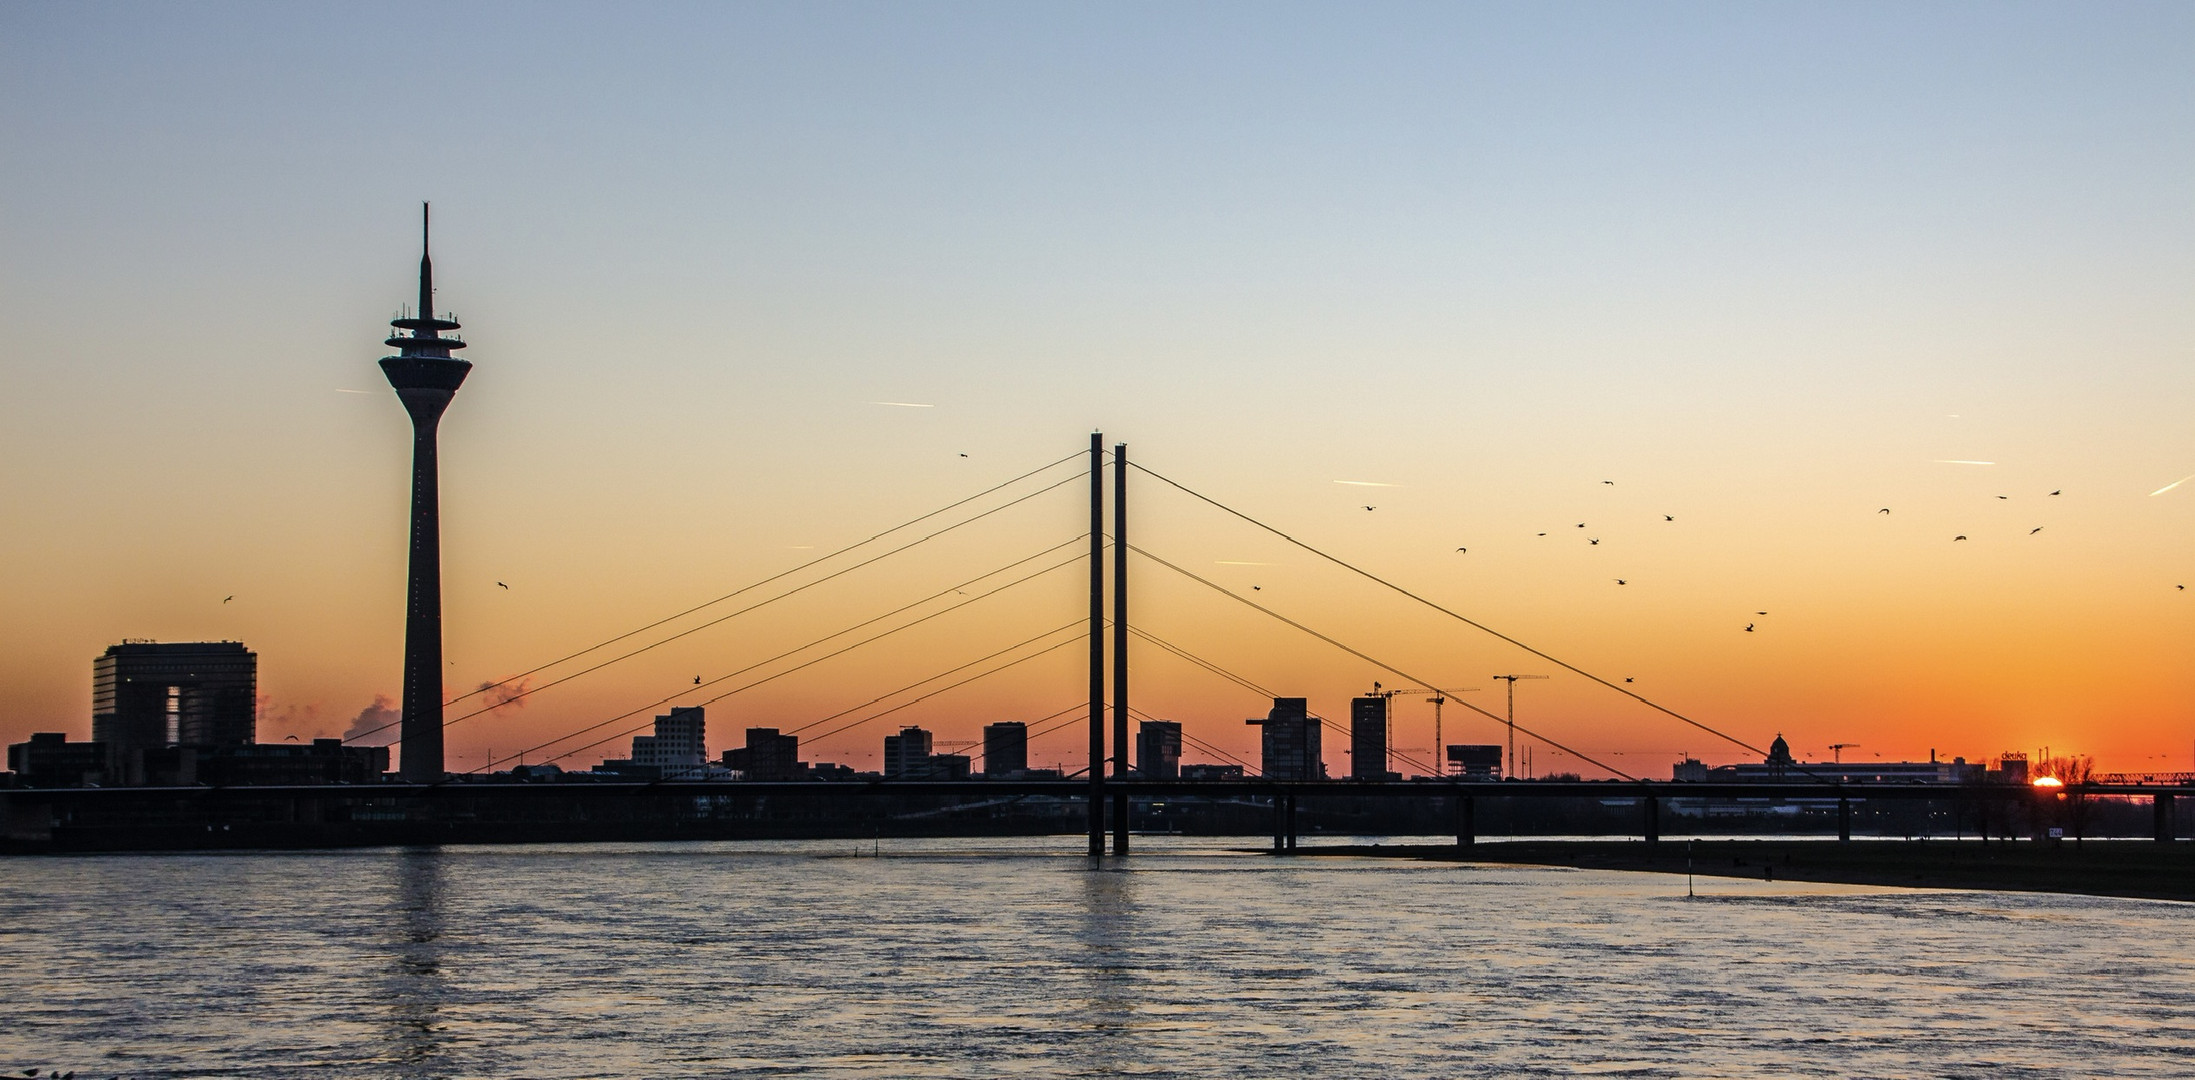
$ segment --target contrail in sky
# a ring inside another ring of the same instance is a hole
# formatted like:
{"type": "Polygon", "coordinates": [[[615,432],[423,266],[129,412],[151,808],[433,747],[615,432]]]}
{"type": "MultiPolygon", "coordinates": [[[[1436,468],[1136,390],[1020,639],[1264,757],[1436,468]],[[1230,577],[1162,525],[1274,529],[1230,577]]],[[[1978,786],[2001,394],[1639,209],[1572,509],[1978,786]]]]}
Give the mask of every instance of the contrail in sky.
{"type": "Polygon", "coordinates": [[[1334,483],[1355,486],[1364,486],[1390,488],[1404,486],[1399,484],[1356,480],[1335,480],[1334,483]]]}
{"type": "Polygon", "coordinates": [[[2166,493],[2184,484],[2191,479],[2195,479],[2195,473],[2188,476],[2184,477],[2150,493],[2152,497],[2166,493]]]}
{"type": "Polygon", "coordinates": [[[876,401],[870,403],[880,405],[897,407],[918,408],[934,408],[934,404],[887,401],[876,401]]]}
{"type": "Polygon", "coordinates": [[[1986,466],[1994,465],[1997,463],[1992,461],[1944,459],[1936,459],[1934,463],[1986,466]]]}

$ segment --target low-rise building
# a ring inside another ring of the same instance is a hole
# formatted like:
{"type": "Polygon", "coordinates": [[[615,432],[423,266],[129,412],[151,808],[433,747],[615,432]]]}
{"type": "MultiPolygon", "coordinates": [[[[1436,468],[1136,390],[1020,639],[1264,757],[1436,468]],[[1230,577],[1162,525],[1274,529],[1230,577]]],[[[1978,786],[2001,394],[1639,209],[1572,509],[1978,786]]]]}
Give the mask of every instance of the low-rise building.
{"type": "Polygon", "coordinates": [[[1445,749],[1447,770],[1449,775],[1472,781],[1497,781],[1503,779],[1503,747],[1498,744],[1450,744],[1445,749]]]}
{"type": "Polygon", "coordinates": [[[70,742],[64,732],[33,733],[27,742],[9,745],[7,752],[8,769],[15,775],[15,783],[27,787],[77,787],[102,784],[109,770],[109,745],[102,741],[70,742]]]}
{"type": "Polygon", "coordinates": [[[725,751],[722,757],[724,766],[750,781],[785,781],[802,779],[807,771],[806,766],[798,760],[798,736],[782,734],[776,728],[749,728],[745,732],[746,746],[725,751]]]}

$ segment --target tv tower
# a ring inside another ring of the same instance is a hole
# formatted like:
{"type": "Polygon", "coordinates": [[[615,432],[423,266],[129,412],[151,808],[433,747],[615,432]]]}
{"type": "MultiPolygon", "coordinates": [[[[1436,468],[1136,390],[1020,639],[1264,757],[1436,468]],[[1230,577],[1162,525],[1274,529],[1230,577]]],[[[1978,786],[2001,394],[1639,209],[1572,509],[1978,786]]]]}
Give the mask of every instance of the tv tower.
{"type": "Polygon", "coordinates": [[[459,322],[434,317],[431,262],[428,251],[428,207],[423,203],[419,299],[416,315],[390,320],[396,331],[384,342],[400,354],[381,358],[380,365],[410,416],[414,427],[412,501],[404,671],[400,731],[401,777],[419,785],[444,780],[441,596],[440,585],[437,430],[440,418],[473,365],[449,354],[466,343],[442,332],[460,330],[459,322]]]}

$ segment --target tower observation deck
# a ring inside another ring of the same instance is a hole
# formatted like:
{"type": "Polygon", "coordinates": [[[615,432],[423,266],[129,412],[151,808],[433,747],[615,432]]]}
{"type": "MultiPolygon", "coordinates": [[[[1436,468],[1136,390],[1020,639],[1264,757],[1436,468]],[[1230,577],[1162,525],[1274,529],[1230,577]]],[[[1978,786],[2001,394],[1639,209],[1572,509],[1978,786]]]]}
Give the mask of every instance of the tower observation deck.
{"type": "Polygon", "coordinates": [[[444,779],[442,656],[437,432],[440,418],[473,365],[450,354],[466,345],[455,333],[461,324],[434,316],[428,209],[423,205],[419,298],[416,314],[390,320],[395,331],[384,343],[400,351],[379,361],[384,372],[410,416],[414,430],[408,590],[400,734],[401,776],[408,782],[426,784],[444,779]]]}

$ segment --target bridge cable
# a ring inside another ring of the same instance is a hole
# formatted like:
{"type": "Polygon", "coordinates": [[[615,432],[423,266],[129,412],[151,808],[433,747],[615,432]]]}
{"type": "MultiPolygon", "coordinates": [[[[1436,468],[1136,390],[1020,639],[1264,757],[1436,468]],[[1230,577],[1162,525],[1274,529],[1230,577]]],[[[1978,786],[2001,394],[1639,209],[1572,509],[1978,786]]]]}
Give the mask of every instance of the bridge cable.
{"type": "MultiPolygon", "coordinates": [[[[1129,631],[1171,653],[1223,678],[1230,680],[1262,697],[1271,698],[1277,697],[1269,689],[1184,649],[1132,626],[1129,631]]],[[[1394,758],[1424,771],[1429,775],[1441,775],[1424,762],[1404,752],[1389,750],[1389,754],[1394,758]]],[[[1352,732],[1337,722],[1321,715],[1307,711],[1307,715],[1317,720],[1326,728],[1342,735],[1353,736],[1352,732]]]]}
{"type": "Polygon", "coordinates": [[[1210,505],[1272,534],[1299,548],[1546,661],[1685,723],[1754,753],[1765,755],[1765,751],[1741,739],[1644,697],[1640,694],[1560,659],[1304,542],[1262,521],[1185,486],[1142,465],[1130,462],[1131,467],[1210,505]]]}
{"type": "MultiPolygon", "coordinates": [[[[1433,689],[1453,702],[1507,726],[1511,723],[1503,717],[1462,699],[1458,695],[1439,688],[1434,682],[1386,663],[1319,632],[1136,546],[1131,544],[1128,549],[1160,565],[1378,667],[1433,689]]],[[[1514,724],[1514,729],[1626,780],[1638,781],[1636,777],[1520,724],[1514,724]]]]}
{"type": "MultiPolygon", "coordinates": [[[[702,707],[831,659],[1088,558],[1084,553],[1070,558],[846,646],[701,701],[702,707]]],[[[703,688],[755,670],[936,599],[941,596],[1081,541],[1080,536],[1033,555],[879,616],[850,626],[702,684],[703,688]]],[[[660,706],[692,692],[689,687],[676,694],[576,730],[488,763],[484,769],[537,751],[660,706]]]]}
{"type": "MultiPolygon", "coordinates": [[[[1046,654],[1057,649],[1076,642],[1082,637],[1087,636],[1087,630],[1081,635],[1068,639],[1040,651],[977,674],[906,702],[885,711],[852,723],[817,737],[811,742],[825,738],[842,731],[857,727],[870,721],[928,699],[937,695],[1008,669],[1020,663],[1046,654]]],[[[1008,648],[942,673],[917,682],[894,693],[899,693],[968,667],[1011,651],[1073,626],[1081,625],[1080,619],[1079,621],[1024,641],[1008,648]]],[[[610,735],[591,743],[567,751],[549,759],[553,761],[562,759],[614,740],[646,730],[651,725],[641,725],[622,732],[610,735]]],[[[796,728],[786,733],[796,732],[805,728],[796,728]]],[[[803,727],[813,727],[813,723],[803,727]]],[[[836,715],[845,715],[843,712],[836,715]]],[[[883,697],[893,696],[888,694],[883,697]]],[[[859,708],[867,706],[856,706],[859,708]]]]}
{"type": "MultiPolygon", "coordinates": [[[[1014,651],[1066,630],[1085,625],[1083,620],[1078,619],[967,663],[913,683],[859,705],[789,730],[788,734],[797,733],[871,706],[920,686],[1014,651]]],[[[819,741],[903,709],[920,701],[1049,653],[1088,636],[1087,629],[1082,633],[1041,650],[913,699],[879,713],[830,730],[813,737],[812,741],[819,741]]]]}
{"type": "MultiPolygon", "coordinates": [[[[994,514],[1079,480],[1081,476],[1071,476],[1045,488],[1030,493],[897,547],[722,616],[675,633],[646,645],[535,687],[527,688],[492,706],[473,710],[443,722],[445,728],[467,719],[495,711],[513,702],[594,672],[748,613],[883,560],[994,514]]],[[[400,719],[348,737],[351,741],[361,739],[400,724],[400,719]]]]}
{"type": "Polygon", "coordinates": [[[890,527],[869,537],[718,597],[531,669],[446,700],[445,706],[525,678],[620,641],[695,613],[770,583],[795,574],[872,543],[886,536],[1006,488],[1063,464],[1083,457],[1087,451],[1079,451],[950,504],[890,527]]]}
{"type": "MultiPolygon", "coordinates": [[[[1191,735],[1185,729],[1180,733],[1184,742],[1191,744],[1208,753],[1244,768],[1247,774],[1256,771],[1249,762],[1212,744],[1191,735]]],[[[1137,707],[1131,705],[1128,712],[1147,721],[1158,721],[1164,719],[1152,715],[1137,707]]]]}

